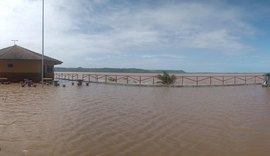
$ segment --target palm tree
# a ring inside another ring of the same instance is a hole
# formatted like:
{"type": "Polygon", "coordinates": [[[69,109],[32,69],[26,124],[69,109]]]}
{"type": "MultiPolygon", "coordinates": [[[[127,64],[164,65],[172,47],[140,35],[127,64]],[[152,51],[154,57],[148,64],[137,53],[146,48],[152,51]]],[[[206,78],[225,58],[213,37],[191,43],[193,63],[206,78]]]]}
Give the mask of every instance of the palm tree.
{"type": "Polygon", "coordinates": [[[176,79],[176,76],[174,75],[170,75],[166,72],[164,71],[162,75],[161,74],[157,75],[157,77],[160,81],[157,83],[163,83],[161,84],[167,85],[174,84],[176,79]]]}

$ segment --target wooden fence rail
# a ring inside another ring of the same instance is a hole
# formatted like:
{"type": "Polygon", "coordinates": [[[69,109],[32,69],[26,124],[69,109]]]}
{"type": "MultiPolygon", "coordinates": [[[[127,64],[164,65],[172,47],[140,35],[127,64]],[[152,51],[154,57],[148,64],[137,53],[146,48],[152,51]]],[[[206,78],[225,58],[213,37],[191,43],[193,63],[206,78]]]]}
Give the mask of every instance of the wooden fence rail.
{"type": "MultiPolygon", "coordinates": [[[[231,75],[233,74],[218,75],[212,74],[214,75],[202,75],[186,74],[184,75],[176,75],[176,80],[173,86],[213,86],[246,85],[255,85],[262,84],[265,80],[265,76],[258,74],[249,74],[251,75],[243,74],[239,74],[231,75]]],[[[116,75],[110,74],[89,74],[69,73],[55,73],[55,79],[59,79],[72,81],[76,81],[81,80],[85,82],[96,83],[120,84],[134,85],[155,86],[161,86],[160,80],[159,80],[156,75],[126,75],[114,74],[116,75]]]]}

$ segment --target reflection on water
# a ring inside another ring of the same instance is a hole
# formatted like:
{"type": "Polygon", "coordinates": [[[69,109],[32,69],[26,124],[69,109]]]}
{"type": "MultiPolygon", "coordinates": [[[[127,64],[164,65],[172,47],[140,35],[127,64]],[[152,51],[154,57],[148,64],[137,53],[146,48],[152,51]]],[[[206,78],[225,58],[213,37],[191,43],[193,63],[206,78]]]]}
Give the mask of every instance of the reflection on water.
{"type": "Polygon", "coordinates": [[[88,87],[84,86],[80,87],[68,85],[66,88],[49,86],[33,88],[22,88],[16,84],[0,86],[0,155],[13,156],[31,155],[36,156],[73,156],[77,155],[84,156],[128,156],[177,156],[182,155],[193,156],[267,156],[270,152],[270,88],[263,88],[259,86],[226,87],[206,88],[166,88],[134,87],[92,84],[88,87]]]}

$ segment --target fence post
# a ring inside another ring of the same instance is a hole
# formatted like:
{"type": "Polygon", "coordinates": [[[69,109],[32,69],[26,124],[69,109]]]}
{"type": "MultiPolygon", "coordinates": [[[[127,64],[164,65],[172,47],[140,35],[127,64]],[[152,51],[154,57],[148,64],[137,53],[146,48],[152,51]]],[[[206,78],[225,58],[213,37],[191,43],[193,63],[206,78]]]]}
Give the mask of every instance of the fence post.
{"type": "Polygon", "coordinates": [[[115,77],[115,83],[117,83],[118,79],[116,74],[115,77]]]}
{"type": "Polygon", "coordinates": [[[141,86],[141,75],[139,78],[139,83],[141,86]]]}
{"type": "Polygon", "coordinates": [[[210,75],[209,79],[210,77],[210,87],[212,84],[212,78],[211,80],[212,77],[210,75]]]}
{"type": "Polygon", "coordinates": [[[91,74],[89,74],[89,82],[91,82],[91,74]]]}
{"type": "Polygon", "coordinates": [[[246,81],[246,75],[245,78],[245,84],[248,84],[246,83],[247,79],[246,81]]]}
{"type": "Polygon", "coordinates": [[[128,75],[126,76],[127,80],[127,85],[129,83],[129,79],[128,81],[129,76],[128,75]]]}
{"type": "Polygon", "coordinates": [[[224,75],[222,78],[222,83],[224,87],[225,82],[224,79],[224,75]]]}
{"type": "Polygon", "coordinates": [[[96,81],[97,83],[99,78],[97,74],[96,75],[96,81]]]}
{"type": "Polygon", "coordinates": [[[236,76],[234,76],[234,85],[236,85],[236,76]]]}
{"type": "Polygon", "coordinates": [[[155,82],[155,80],[154,82],[155,76],[153,76],[153,86],[155,82]]]}
{"type": "Polygon", "coordinates": [[[181,81],[183,87],[184,83],[184,76],[182,76],[182,83],[181,81]]]}
{"type": "Polygon", "coordinates": [[[198,76],[196,76],[196,84],[198,87],[198,76]]]}
{"type": "Polygon", "coordinates": [[[105,83],[107,83],[107,75],[105,75],[105,83]]]}

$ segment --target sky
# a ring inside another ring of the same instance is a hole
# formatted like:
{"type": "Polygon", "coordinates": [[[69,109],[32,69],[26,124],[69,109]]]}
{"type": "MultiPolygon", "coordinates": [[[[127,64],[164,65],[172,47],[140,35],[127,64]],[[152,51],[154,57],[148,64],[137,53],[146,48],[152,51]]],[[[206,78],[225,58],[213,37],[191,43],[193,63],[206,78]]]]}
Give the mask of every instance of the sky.
{"type": "MultiPolygon", "coordinates": [[[[130,68],[183,70],[189,72],[270,72],[270,0],[265,0],[45,0],[45,55],[64,61],[59,67],[112,68],[130,68]]],[[[14,45],[11,40],[18,40],[17,45],[41,53],[42,46],[41,42],[42,22],[42,0],[0,0],[0,49],[14,45]]]]}

